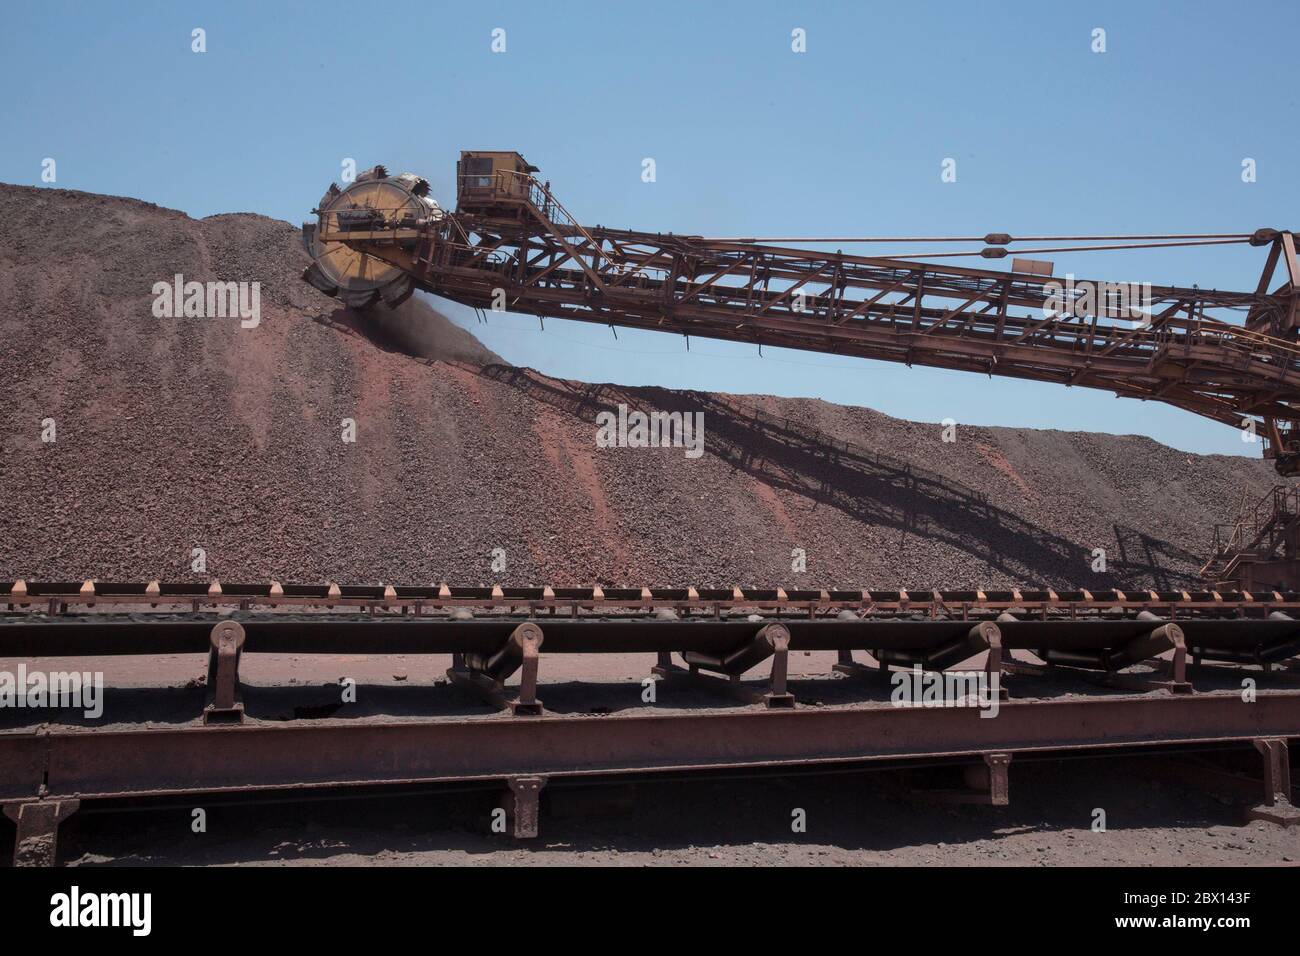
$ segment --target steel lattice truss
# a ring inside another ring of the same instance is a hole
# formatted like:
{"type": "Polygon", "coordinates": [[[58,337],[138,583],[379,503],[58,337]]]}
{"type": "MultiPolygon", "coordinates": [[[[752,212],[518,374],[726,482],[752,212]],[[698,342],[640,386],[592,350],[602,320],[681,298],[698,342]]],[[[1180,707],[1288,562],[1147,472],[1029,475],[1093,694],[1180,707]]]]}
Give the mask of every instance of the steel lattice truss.
{"type": "Polygon", "coordinates": [[[1121,284],[1073,282],[1075,287],[1093,286],[1099,306],[1089,311],[1062,309],[1060,278],[689,236],[582,227],[537,180],[527,177],[527,189],[461,190],[458,212],[420,226],[345,231],[322,216],[322,235],[402,268],[420,288],[473,307],[754,343],[1108,390],[1120,396],[1163,402],[1233,426],[1257,425],[1266,453],[1285,474],[1300,470],[1300,345],[1295,342],[1298,267],[1291,233],[1262,230],[1252,244],[1270,246],[1267,265],[1255,292],[1150,286],[1139,311],[1108,308],[1121,284]],[[1268,292],[1278,262],[1284,262],[1288,281],[1268,292]]]}

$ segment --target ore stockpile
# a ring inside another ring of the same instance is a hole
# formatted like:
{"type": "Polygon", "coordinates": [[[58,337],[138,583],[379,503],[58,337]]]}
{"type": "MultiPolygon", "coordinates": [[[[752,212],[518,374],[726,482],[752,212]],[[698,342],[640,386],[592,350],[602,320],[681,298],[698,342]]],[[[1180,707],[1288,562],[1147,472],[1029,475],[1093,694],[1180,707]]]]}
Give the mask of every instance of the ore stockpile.
{"type": "MultiPolygon", "coordinates": [[[[835,587],[1192,588],[1214,523],[1232,521],[1242,496],[1258,498],[1272,485],[1267,464],[1245,458],[1189,455],[1140,437],[960,426],[956,443],[941,442],[940,427],[818,401],[567,382],[508,366],[417,297],[371,324],[298,280],[307,259],[291,226],[248,213],[198,219],[130,199],[4,185],[0,190],[0,292],[5,302],[0,368],[6,398],[0,410],[0,579],[247,580],[681,586],[742,584],[835,587]],[[198,281],[238,275],[261,283],[262,321],[252,330],[235,320],[154,318],[151,287],[179,273],[198,281]],[[619,407],[704,413],[704,456],[691,460],[679,449],[597,448],[596,415],[619,407]],[[190,571],[195,547],[207,552],[207,574],[190,571]],[[344,418],[357,422],[357,442],[339,440],[344,418]],[[45,418],[57,422],[57,442],[40,441],[45,418]],[[1107,550],[1107,572],[1091,570],[1096,548],[1107,550]],[[795,547],[807,554],[807,572],[791,570],[795,547]],[[491,570],[495,548],[506,551],[505,572],[491,570]]],[[[863,402],[872,401],[864,365],[863,402]]]]}

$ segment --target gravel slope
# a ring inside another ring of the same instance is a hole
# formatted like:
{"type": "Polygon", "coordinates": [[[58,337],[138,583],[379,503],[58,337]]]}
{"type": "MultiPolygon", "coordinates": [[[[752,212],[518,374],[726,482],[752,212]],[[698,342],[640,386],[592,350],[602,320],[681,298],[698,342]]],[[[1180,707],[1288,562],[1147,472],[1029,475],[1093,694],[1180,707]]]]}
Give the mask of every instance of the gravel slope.
{"type": "Polygon", "coordinates": [[[505,366],[468,334],[419,301],[369,324],[298,281],[306,259],[291,225],[247,213],[195,219],[136,200],[0,184],[0,420],[0,578],[334,579],[359,582],[745,584],[940,587],[1059,586],[1188,587],[1208,545],[1212,522],[1230,520],[1244,491],[1257,498],[1272,485],[1271,471],[1259,460],[1185,454],[1141,437],[962,427],[954,444],[940,441],[940,427],[823,402],[572,383],[505,366]],[[596,448],[595,415],[619,405],[704,413],[705,454],[689,460],[681,449],[596,448]],[[179,272],[187,278],[261,282],[261,324],[246,330],[235,319],[154,318],[152,285],[179,272]],[[206,549],[207,574],[190,571],[195,547],[206,549]],[[1094,548],[1106,548],[1108,572],[1091,571],[1094,548]],[[45,418],[56,420],[57,442],[40,441],[45,418]],[[341,441],[344,418],[356,420],[357,442],[341,441]],[[792,571],[793,548],[806,550],[807,571],[792,571]],[[506,570],[492,571],[493,548],[505,550],[506,570]]]}

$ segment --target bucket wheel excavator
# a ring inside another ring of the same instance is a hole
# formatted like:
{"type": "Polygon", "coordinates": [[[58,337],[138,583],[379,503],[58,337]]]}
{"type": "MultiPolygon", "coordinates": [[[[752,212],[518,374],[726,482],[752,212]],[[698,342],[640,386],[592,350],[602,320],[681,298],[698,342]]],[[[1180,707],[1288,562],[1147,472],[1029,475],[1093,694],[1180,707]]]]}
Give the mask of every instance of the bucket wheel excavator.
{"type": "MultiPolygon", "coordinates": [[[[1107,390],[1124,397],[1163,402],[1241,429],[1283,476],[1300,476],[1300,268],[1293,231],[1266,227],[1247,233],[1109,236],[778,237],[709,237],[582,226],[517,151],[469,151],[458,161],[456,210],[448,213],[430,197],[426,179],[376,166],[342,189],[332,184],[303,231],[312,262],[303,279],[354,309],[399,305],[417,288],[474,307],[952,369],[1107,390]],[[1256,289],[1240,292],[1053,276],[1054,263],[1030,256],[1067,252],[1228,245],[1254,245],[1266,254],[1256,289]],[[862,255],[816,247],[871,244],[957,244],[972,246],[956,251],[862,255]],[[972,268],[949,263],[961,257],[1010,262],[1010,268],[972,268]]],[[[1238,525],[1216,531],[1216,553],[1202,571],[1215,583],[1300,587],[1300,504],[1283,514],[1244,508],[1238,525]]],[[[1270,500],[1296,503],[1295,494],[1274,494],[1270,500]]]]}
{"type": "Polygon", "coordinates": [[[303,276],[312,285],[353,309],[364,310],[383,302],[393,309],[405,301],[415,290],[415,279],[399,267],[369,252],[363,244],[350,243],[346,236],[393,224],[408,229],[427,228],[443,220],[444,214],[437,202],[429,197],[429,183],[423,178],[407,173],[391,176],[381,164],[362,173],[343,191],[333,183],[319,202],[320,215],[329,218],[336,231],[346,235],[340,239],[324,239],[312,226],[304,226],[304,239],[313,263],[303,276]]]}

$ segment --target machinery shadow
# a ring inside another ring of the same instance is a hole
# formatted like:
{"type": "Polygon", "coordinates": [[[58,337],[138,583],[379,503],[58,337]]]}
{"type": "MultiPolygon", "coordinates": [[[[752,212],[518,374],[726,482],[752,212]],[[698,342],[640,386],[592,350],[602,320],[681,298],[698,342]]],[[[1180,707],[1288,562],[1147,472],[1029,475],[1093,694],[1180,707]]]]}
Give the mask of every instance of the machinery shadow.
{"type": "MultiPolygon", "coordinates": [[[[1177,590],[1187,585],[1186,576],[1171,573],[1168,569],[1171,563],[1200,565],[1205,555],[1197,555],[1172,543],[1154,538],[1139,530],[1124,525],[1114,524],[1113,529],[1119,548],[1119,562],[1121,566],[1137,566],[1146,569],[1152,578],[1152,586],[1157,590],[1177,590]]],[[[1193,578],[1193,586],[1201,587],[1193,578]]]]}
{"type": "MultiPolygon", "coordinates": [[[[1184,852],[1213,853],[1211,827],[1240,827],[1241,808],[1170,783],[1146,781],[1139,758],[1013,763],[1011,806],[954,805],[942,801],[942,788],[960,779],[950,767],[911,771],[897,768],[833,773],[714,776],[602,782],[595,786],[549,785],[541,794],[541,839],[521,842],[489,832],[492,813],[500,798],[498,790],[449,787],[371,795],[358,799],[250,804],[210,797],[203,805],[222,824],[209,839],[196,842],[190,833],[190,806],[159,806],[141,820],[142,813],[79,813],[64,826],[65,856],[80,866],[231,865],[264,862],[343,862],[350,865],[464,863],[476,857],[499,860],[503,852],[515,864],[611,862],[628,853],[627,861],[665,865],[876,863],[976,865],[1078,862],[1080,841],[1095,840],[1096,862],[1120,862],[1136,838],[1162,863],[1187,863],[1184,852]],[[1106,834],[1089,830],[1097,806],[1105,807],[1111,822],[1106,834]],[[791,810],[806,811],[807,832],[791,832],[791,810]]],[[[0,836],[0,854],[13,842],[8,831],[0,836]]],[[[1270,862],[1269,850],[1261,850],[1258,860],[1270,862]]]]}
{"type": "Polygon", "coordinates": [[[1116,525],[1121,544],[1119,559],[1110,561],[1106,572],[1089,571],[1088,558],[1096,543],[1071,541],[990,502],[986,495],[957,481],[875,450],[844,442],[814,428],[732,407],[709,394],[595,384],[575,386],[546,377],[530,369],[501,365],[485,365],[477,373],[511,387],[574,418],[590,423],[600,411],[616,412],[619,402],[660,409],[670,396],[672,411],[703,412],[709,425],[705,452],[775,489],[806,497],[867,525],[896,532],[895,548],[903,549],[910,537],[932,541],[972,555],[1009,579],[1026,584],[1099,589],[1131,587],[1196,588],[1196,557],[1172,544],[1116,525]]]}

